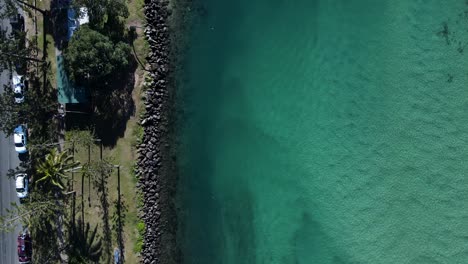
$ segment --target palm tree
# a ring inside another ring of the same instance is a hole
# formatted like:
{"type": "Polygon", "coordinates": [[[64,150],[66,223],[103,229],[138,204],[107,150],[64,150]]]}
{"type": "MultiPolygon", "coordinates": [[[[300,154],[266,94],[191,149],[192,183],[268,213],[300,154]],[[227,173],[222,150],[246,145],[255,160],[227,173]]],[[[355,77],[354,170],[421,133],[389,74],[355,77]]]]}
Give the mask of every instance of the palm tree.
{"type": "Polygon", "coordinates": [[[63,180],[69,177],[65,174],[75,169],[76,169],[79,164],[77,161],[73,161],[73,157],[67,152],[59,152],[54,147],[50,153],[45,156],[45,160],[39,163],[37,168],[37,172],[40,178],[35,183],[43,183],[46,188],[50,187],[57,188],[62,192],[65,188],[63,180]]]}

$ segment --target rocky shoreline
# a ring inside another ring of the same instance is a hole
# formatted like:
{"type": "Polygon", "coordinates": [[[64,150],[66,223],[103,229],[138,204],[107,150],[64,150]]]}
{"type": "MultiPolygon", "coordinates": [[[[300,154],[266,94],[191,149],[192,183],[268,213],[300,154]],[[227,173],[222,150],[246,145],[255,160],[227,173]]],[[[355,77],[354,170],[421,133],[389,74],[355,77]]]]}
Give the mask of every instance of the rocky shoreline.
{"type": "Polygon", "coordinates": [[[171,40],[168,20],[171,13],[168,0],[145,0],[145,14],[147,22],[144,32],[150,47],[150,52],[146,58],[150,67],[150,71],[144,83],[144,100],[145,110],[140,122],[144,132],[141,143],[138,148],[137,174],[139,179],[138,186],[143,196],[143,208],[140,216],[145,224],[145,233],[143,239],[143,246],[141,254],[141,263],[147,264],[172,263],[178,263],[178,253],[176,247],[175,232],[177,225],[173,196],[175,191],[176,180],[175,173],[175,164],[171,151],[170,117],[172,109],[172,97],[171,92],[174,85],[173,66],[171,60],[171,40]]]}

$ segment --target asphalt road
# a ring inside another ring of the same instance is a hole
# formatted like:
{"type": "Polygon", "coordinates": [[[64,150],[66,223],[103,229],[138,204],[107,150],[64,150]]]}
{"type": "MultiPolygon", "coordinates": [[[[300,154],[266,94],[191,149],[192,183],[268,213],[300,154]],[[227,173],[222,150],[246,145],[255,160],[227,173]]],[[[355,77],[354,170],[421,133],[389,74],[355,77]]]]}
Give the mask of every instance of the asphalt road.
{"type": "MultiPolygon", "coordinates": [[[[6,175],[9,169],[14,169],[19,165],[20,161],[17,154],[14,149],[13,141],[12,137],[5,137],[5,133],[0,133],[0,195],[1,199],[0,204],[0,209],[3,214],[7,208],[11,208],[11,203],[19,203],[15,190],[15,184],[14,179],[9,179],[6,175]]],[[[22,228],[19,225],[14,232],[0,232],[0,264],[10,264],[18,263],[18,259],[16,245],[17,236],[22,228]]],[[[8,71],[3,71],[0,76],[0,92],[3,92],[3,88],[4,84],[8,84],[10,80],[10,75],[8,71]]],[[[2,29],[9,27],[9,22],[4,20],[1,24],[2,29]]]]}

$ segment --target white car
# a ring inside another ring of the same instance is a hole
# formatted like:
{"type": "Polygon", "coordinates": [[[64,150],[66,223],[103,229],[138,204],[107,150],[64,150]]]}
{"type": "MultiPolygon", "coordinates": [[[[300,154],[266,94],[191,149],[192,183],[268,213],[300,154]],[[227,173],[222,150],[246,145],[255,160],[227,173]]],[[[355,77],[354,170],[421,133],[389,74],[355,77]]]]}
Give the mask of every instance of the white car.
{"type": "Polygon", "coordinates": [[[15,149],[18,153],[22,154],[27,152],[26,145],[26,130],[24,126],[20,125],[15,128],[13,137],[14,141],[15,149]]]}
{"type": "Polygon", "coordinates": [[[29,181],[26,173],[20,173],[16,174],[16,190],[18,198],[22,199],[27,197],[28,195],[28,189],[29,181]]]}
{"type": "Polygon", "coordinates": [[[15,101],[16,103],[20,103],[24,102],[24,82],[23,77],[13,72],[12,83],[14,94],[15,101]]]}

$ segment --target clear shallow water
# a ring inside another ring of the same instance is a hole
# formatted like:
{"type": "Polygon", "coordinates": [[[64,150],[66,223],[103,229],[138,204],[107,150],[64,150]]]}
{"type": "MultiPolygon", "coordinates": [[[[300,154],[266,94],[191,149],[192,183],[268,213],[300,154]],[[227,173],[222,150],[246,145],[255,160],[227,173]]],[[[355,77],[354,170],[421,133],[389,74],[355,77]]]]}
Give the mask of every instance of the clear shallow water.
{"type": "Polygon", "coordinates": [[[465,1],[315,0],[235,1],[205,0],[198,3],[201,17],[194,27],[178,97],[178,106],[181,110],[179,157],[180,180],[178,189],[180,230],[179,237],[185,263],[219,264],[258,263],[465,263],[468,256],[468,59],[464,48],[468,41],[468,7],[465,1]]]}

